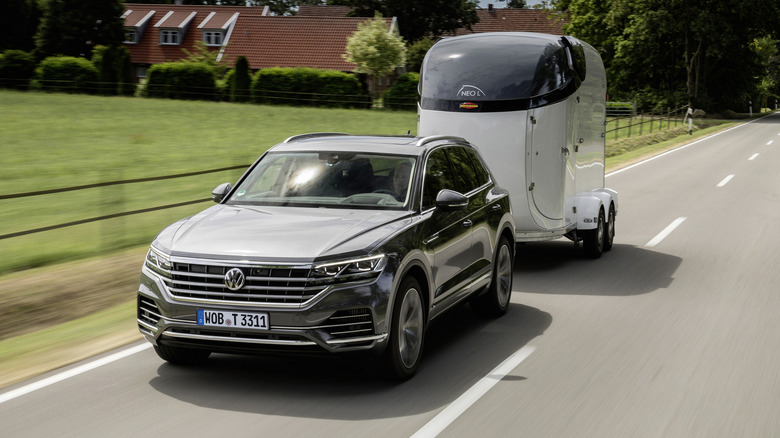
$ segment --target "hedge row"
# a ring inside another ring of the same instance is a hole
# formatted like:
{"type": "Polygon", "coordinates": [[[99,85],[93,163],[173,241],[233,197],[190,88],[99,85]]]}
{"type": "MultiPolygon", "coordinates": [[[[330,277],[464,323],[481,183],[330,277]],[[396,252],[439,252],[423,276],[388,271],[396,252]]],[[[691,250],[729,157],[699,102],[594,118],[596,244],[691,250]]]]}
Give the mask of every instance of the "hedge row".
{"type": "MultiPolygon", "coordinates": [[[[238,64],[218,83],[214,69],[209,64],[194,62],[175,62],[152,65],[147,72],[147,80],[143,95],[151,97],[181,99],[248,101],[263,104],[277,104],[355,108],[370,108],[373,101],[361,81],[354,75],[338,71],[307,68],[264,68],[251,77],[245,61],[238,64]]],[[[131,83],[133,71],[128,54],[116,49],[103,48],[96,51],[92,61],[73,57],[48,57],[36,66],[32,56],[24,52],[10,50],[0,57],[0,87],[27,89],[35,76],[38,80],[44,90],[78,93],[134,95],[136,86],[131,83]]],[[[416,109],[418,73],[410,73],[400,77],[392,88],[386,91],[384,97],[385,107],[393,109],[416,109]]]]}
{"type": "Polygon", "coordinates": [[[385,108],[403,110],[417,110],[419,73],[407,73],[399,77],[390,89],[386,90],[383,94],[383,104],[385,108]]]}
{"type": "Polygon", "coordinates": [[[266,68],[258,71],[252,80],[251,87],[252,102],[266,104],[281,103],[291,105],[341,107],[366,108],[371,108],[371,98],[354,75],[334,70],[320,70],[309,68],[266,68]]]}
{"type": "Polygon", "coordinates": [[[123,47],[113,47],[97,46],[94,51],[95,55],[91,62],[83,58],[60,56],[46,58],[37,65],[32,54],[17,50],[9,50],[0,56],[0,87],[24,90],[28,89],[33,79],[38,79],[40,86],[47,90],[60,92],[118,95],[133,95],[135,91],[133,72],[129,51],[123,47]]]}

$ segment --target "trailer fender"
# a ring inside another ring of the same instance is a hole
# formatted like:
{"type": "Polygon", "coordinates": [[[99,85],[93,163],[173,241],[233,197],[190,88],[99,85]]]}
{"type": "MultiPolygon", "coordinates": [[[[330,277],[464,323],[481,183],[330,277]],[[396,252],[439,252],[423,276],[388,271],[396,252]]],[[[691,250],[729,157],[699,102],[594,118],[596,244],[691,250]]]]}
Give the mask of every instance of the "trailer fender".
{"type": "Polygon", "coordinates": [[[577,227],[578,230],[591,230],[597,227],[599,211],[603,208],[603,202],[599,197],[590,192],[575,195],[575,206],[574,210],[577,227]]]}
{"type": "Polygon", "coordinates": [[[617,215],[617,192],[610,189],[603,188],[594,190],[589,192],[580,193],[575,196],[575,216],[578,230],[591,230],[596,228],[598,223],[598,216],[600,211],[604,211],[605,219],[611,205],[614,209],[615,215],[617,215]]]}

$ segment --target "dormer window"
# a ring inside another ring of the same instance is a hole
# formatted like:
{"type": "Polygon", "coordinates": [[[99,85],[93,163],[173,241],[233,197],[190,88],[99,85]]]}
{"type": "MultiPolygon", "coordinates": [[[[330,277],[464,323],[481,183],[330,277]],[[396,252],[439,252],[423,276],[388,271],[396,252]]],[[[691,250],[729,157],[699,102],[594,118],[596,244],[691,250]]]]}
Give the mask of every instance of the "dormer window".
{"type": "Polygon", "coordinates": [[[223,42],[224,37],[224,33],[221,31],[216,31],[210,30],[203,32],[203,41],[209,46],[221,46],[223,42]]]}
{"type": "Polygon", "coordinates": [[[135,29],[131,29],[125,29],[125,36],[124,43],[135,44],[137,43],[137,33],[135,29]]]}
{"type": "Polygon", "coordinates": [[[190,24],[197,14],[195,11],[176,11],[170,10],[153,26],[159,29],[159,45],[180,45],[182,42],[190,24]]]}
{"type": "Polygon", "coordinates": [[[161,30],[159,34],[160,36],[160,45],[176,45],[180,44],[180,40],[179,36],[180,34],[178,30],[161,30]]]}

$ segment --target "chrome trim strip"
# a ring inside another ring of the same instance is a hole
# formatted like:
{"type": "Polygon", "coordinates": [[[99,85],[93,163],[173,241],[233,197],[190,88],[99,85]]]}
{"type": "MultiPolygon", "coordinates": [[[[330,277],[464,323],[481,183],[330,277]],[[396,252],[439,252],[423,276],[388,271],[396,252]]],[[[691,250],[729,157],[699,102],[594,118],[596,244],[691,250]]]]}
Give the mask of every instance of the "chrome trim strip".
{"type": "Polygon", "coordinates": [[[387,333],[383,334],[375,335],[364,337],[359,338],[339,339],[334,339],[326,341],[328,345],[337,345],[342,344],[363,342],[383,340],[387,338],[388,334],[387,333]]]}
{"type": "Polygon", "coordinates": [[[157,328],[140,319],[137,319],[137,323],[141,326],[146,329],[153,335],[157,330],[157,328]]]}
{"type": "MultiPolygon", "coordinates": [[[[233,301],[231,300],[215,300],[200,298],[182,297],[169,292],[170,296],[177,302],[182,302],[202,304],[219,306],[223,306],[227,305],[232,306],[236,306],[244,308],[248,307],[263,308],[300,308],[307,305],[321,295],[321,293],[304,302],[286,303],[262,302],[233,301]]],[[[219,295],[219,293],[214,293],[215,295],[219,295]]],[[[294,297],[286,297],[289,299],[294,297]]]]}
{"type": "Polygon", "coordinates": [[[246,343],[272,345],[284,345],[307,346],[318,345],[312,341],[303,341],[281,340],[266,339],[246,338],[226,336],[224,337],[218,336],[170,332],[167,330],[162,333],[162,335],[179,338],[225,342],[246,343]]]}

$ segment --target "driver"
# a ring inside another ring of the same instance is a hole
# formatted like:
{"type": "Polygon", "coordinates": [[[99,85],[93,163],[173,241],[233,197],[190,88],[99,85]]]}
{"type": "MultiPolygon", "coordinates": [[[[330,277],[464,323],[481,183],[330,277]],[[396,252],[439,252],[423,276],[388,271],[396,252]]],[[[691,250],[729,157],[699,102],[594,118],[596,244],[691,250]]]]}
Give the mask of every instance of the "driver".
{"type": "Polygon", "coordinates": [[[393,183],[394,191],[396,194],[396,199],[400,200],[404,200],[408,189],[411,172],[411,164],[407,161],[405,161],[396,166],[393,176],[393,183]]]}

